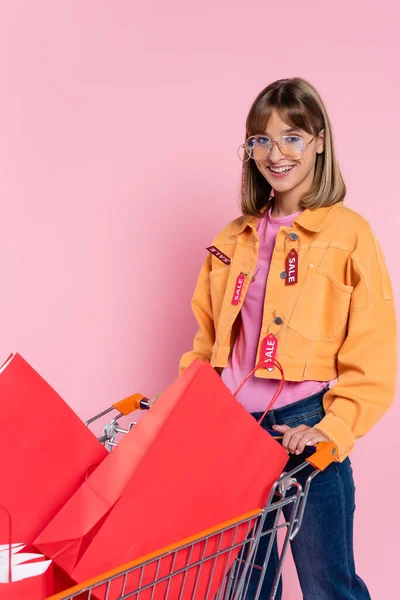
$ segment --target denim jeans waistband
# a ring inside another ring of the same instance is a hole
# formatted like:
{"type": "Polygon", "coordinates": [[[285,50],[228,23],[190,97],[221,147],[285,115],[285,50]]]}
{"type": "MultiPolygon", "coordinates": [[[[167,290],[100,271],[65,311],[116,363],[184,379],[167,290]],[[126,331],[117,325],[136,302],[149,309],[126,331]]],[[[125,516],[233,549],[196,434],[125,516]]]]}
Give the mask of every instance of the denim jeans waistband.
{"type": "MultiPolygon", "coordinates": [[[[271,409],[262,421],[263,428],[270,428],[276,424],[289,424],[303,421],[307,421],[312,417],[318,415],[323,416],[325,412],[323,406],[323,398],[325,394],[329,389],[329,384],[321,391],[313,395],[276,409],[271,409]]],[[[254,412],[250,414],[257,420],[261,418],[264,412],[254,412]]]]}

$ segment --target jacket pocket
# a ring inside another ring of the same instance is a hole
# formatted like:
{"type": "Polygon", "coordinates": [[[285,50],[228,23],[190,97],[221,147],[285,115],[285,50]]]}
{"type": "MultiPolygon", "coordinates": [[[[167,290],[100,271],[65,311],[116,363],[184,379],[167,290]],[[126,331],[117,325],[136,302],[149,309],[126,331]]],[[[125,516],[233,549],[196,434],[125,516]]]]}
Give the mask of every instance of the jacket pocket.
{"type": "Polygon", "coordinates": [[[326,341],[339,341],[345,338],[350,303],[353,287],[341,283],[328,272],[313,265],[309,265],[308,270],[301,288],[289,322],[288,327],[311,342],[326,341]]]}

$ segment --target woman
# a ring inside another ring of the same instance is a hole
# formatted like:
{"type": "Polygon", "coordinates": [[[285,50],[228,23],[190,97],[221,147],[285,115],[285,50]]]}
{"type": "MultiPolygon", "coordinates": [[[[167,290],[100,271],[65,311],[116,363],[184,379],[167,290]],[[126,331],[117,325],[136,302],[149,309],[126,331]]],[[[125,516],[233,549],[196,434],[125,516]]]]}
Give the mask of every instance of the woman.
{"type": "MultiPolygon", "coordinates": [[[[243,161],[242,216],[232,222],[217,235],[202,266],[192,301],[192,307],[199,326],[192,349],[181,357],[180,373],[197,357],[211,362],[233,394],[247,374],[265,356],[275,356],[282,364],[287,384],[262,426],[283,433],[283,445],[290,454],[287,471],[303,460],[305,448],[321,441],[333,441],[338,448],[337,460],[312,482],[301,530],[292,543],[292,550],[303,594],[305,600],[368,600],[370,596],[365,583],[356,573],[353,554],[354,481],[349,456],[357,439],[364,435],[388,409],[394,398],[396,374],[396,320],[391,282],[379,244],[369,225],[359,214],[343,206],[346,190],[335,155],[331,124],[320,95],[310,83],[301,78],[281,79],[267,86],[255,100],[247,117],[245,142],[239,149],[243,161]]],[[[260,418],[277,387],[279,376],[277,369],[259,368],[236,397],[255,418],[260,418]]],[[[269,599],[278,555],[275,547],[262,587],[260,598],[269,599]]],[[[257,581],[253,576],[247,598],[257,598],[257,581]]],[[[268,539],[265,535],[260,545],[258,558],[262,564],[268,539]]]]}

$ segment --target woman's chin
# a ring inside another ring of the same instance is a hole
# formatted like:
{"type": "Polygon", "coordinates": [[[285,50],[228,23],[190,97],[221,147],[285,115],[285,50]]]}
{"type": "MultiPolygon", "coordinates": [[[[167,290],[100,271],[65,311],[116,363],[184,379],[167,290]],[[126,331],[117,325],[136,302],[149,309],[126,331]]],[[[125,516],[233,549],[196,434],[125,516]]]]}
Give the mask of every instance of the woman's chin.
{"type": "Polygon", "coordinates": [[[287,192],[296,187],[296,184],[293,184],[293,182],[280,181],[276,180],[272,181],[271,179],[268,179],[268,182],[275,191],[280,192],[287,192]]]}

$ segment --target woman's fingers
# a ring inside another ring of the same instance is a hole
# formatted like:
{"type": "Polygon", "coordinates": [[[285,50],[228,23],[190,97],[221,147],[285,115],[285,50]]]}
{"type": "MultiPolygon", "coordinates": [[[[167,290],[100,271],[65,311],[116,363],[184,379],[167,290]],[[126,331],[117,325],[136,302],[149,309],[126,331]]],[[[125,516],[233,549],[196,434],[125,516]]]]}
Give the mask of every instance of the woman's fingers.
{"type": "Polygon", "coordinates": [[[312,427],[302,425],[292,428],[286,425],[276,425],[272,427],[276,431],[283,433],[282,446],[291,453],[298,454],[303,453],[306,446],[312,446],[322,441],[329,441],[322,433],[312,427]]]}
{"type": "MultiPolygon", "coordinates": [[[[288,442],[288,450],[293,453],[295,453],[298,447],[298,446],[306,432],[309,428],[305,425],[301,425],[297,427],[292,429],[292,434],[288,442]]],[[[288,437],[290,434],[290,432],[287,432],[288,437]]]]}
{"type": "Polygon", "coordinates": [[[307,431],[306,431],[299,441],[295,452],[298,454],[304,452],[306,446],[311,446],[317,443],[320,436],[317,433],[313,428],[311,428],[307,431]]]}
{"type": "Polygon", "coordinates": [[[284,425],[273,425],[272,428],[277,431],[280,432],[284,432],[292,428],[288,427],[290,426],[284,425]]]}
{"type": "Polygon", "coordinates": [[[300,426],[293,428],[288,427],[284,432],[282,443],[283,447],[290,452],[294,452],[297,446],[298,439],[300,439],[302,432],[308,427],[304,425],[300,425],[300,426]]]}

